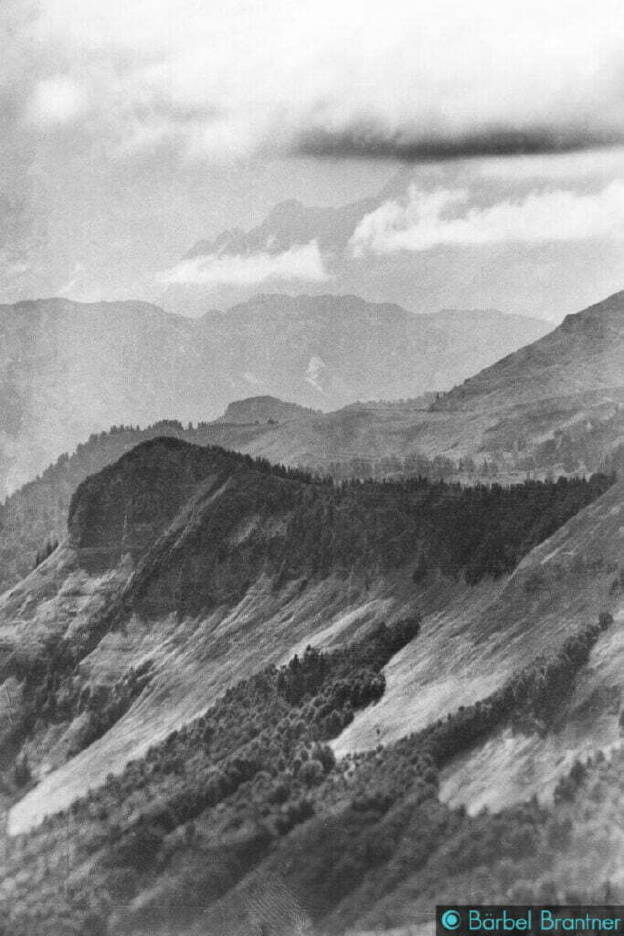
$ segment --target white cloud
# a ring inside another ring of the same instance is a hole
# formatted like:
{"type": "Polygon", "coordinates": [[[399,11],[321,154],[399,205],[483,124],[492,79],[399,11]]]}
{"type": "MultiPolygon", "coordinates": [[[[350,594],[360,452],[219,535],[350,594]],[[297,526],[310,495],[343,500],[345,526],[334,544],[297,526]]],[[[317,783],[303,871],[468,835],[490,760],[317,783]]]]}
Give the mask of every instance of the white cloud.
{"type": "Polygon", "coordinates": [[[470,207],[468,191],[439,189],[425,194],[412,185],[405,203],[389,200],[363,218],[351,238],[350,245],[354,256],[362,256],[369,252],[381,254],[399,251],[424,251],[441,246],[474,246],[507,242],[530,243],[595,239],[624,240],[624,180],[615,180],[600,191],[588,195],[562,189],[534,192],[518,200],[507,200],[485,207],[470,207]]]}
{"type": "MultiPolygon", "coordinates": [[[[584,0],[423,0],[296,0],[231,0],[226,4],[184,0],[42,0],[37,39],[48,58],[66,61],[78,86],[85,80],[102,124],[92,130],[149,147],[166,138],[182,142],[192,154],[239,156],[260,150],[395,156],[401,157],[535,149],[544,151],[624,139],[624,107],[622,67],[624,13],[619,0],[602,0],[598,10],[584,0]]],[[[36,109],[63,119],[76,116],[80,104],[67,86],[35,91],[44,101],[36,109]]]]}
{"type": "Polygon", "coordinates": [[[598,150],[560,154],[550,154],[499,158],[493,157],[482,159],[472,164],[477,174],[485,178],[507,182],[543,180],[563,184],[575,181],[591,182],[591,180],[606,181],[620,176],[624,165],[624,147],[615,147],[598,150]]]}
{"type": "Polygon", "coordinates": [[[253,285],[271,279],[287,281],[297,280],[311,282],[325,281],[328,277],[316,240],[305,245],[292,247],[287,251],[277,254],[257,253],[247,256],[223,254],[218,256],[214,255],[205,255],[182,261],[172,269],[158,275],[158,281],[163,285],[187,284],[218,285],[222,284],[241,285],[253,285]]]}
{"type": "Polygon", "coordinates": [[[85,88],[67,76],[59,75],[37,82],[27,106],[27,114],[30,120],[42,126],[67,124],[75,120],[87,110],[87,93],[85,88]]]}

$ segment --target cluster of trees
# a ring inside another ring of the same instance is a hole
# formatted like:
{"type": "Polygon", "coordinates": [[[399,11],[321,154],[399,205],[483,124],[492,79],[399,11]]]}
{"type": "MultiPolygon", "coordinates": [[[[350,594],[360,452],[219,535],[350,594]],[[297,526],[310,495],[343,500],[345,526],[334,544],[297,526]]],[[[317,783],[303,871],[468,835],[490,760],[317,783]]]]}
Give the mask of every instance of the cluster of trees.
{"type": "Polygon", "coordinates": [[[317,474],[328,474],[340,482],[354,478],[382,480],[392,478],[422,476],[432,480],[461,481],[466,484],[495,481],[501,478],[512,478],[519,475],[549,477],[558,473],[569,475],[597,472],[608,474],[624,471],[624,446],[614,446],[614,440],[621,438],[624,425],[624,404],[614,404],[614,409],[607,417],[592,416],[578,421],[566,429],[555,429],[552,436],[537,444],[528,437],[517,436],[509,439],[494,450],[479,455],[454,458],[442,454],[429,458],[424,453],[412,452],[404,455],[394,454],[375,459],[363,457],[308,464],[317,474]]]}
{"type": "Polygon", "coordinates": [[[58,546],[58,539],[55,537],[48,537],[43,547],[37,551],[35,558],[34,567],[38,567],[43,562],[55,551],[58,546]]]}
{"type": "Polygon", "coordinates": [[[546,733],[572,692],[577,674],[588,661],[592,648],[600,636],[614,621],[610,614],[602,613],[597,622],[568,638],[559,649],[537,660],[527,668],[509,679],[502,687],[487,698],[467,707],[462,706],[451,716],[428,727],[421,735],[438,767],[442,767],[450,759],[500,728],[510,724],[519,730],[546,733]]]}
{"type": "Polygon", "coordinates": [[[26,742],[34,737],[35,733],[51,726],[68,726],[80,717],[80,729],[75,735],[68,756],[73,756],[99,738],[125,714],[144,689],[151,677],[152,663],[148,660],[138,667],[131,667],[117,682],[81,686],[80,680],[75,678],[75,657],[66,644],[49,641],[40,655],[28,662],[20,660],[7,661],[4,668],[22,681],[19,703],[12,706],[11,716],[0,736],[0,744],[6,752],[17,751],[13,773],[14,785],[21,788],[29,777],[19,765],[28,761],[24,753],[26,742]]]}
{"type": "MultiPolygon", "coordinates": [[[[491,697],[390,746],[336,760],[327,743],[353,713],[383,692],[381,668],[401,646],[419,634],[418,618],[373,629],[366,638],[329,654],[310,648],[279,669],[271,667],[231,688],[211,710],[149,751],[65,813],[47,819],[39,829],[10,841],[0,862],[0,887],[12,895],[4,923],[12,936],[155,931],[201,919],[204,932],[221,931],[228,919],[234,932],[243,887],[263,887],[278,875],[325,933],[339,933],[356,923],[365,930],[407,923],[420,906],[425,914],[436,901],[485,898],[529,902],[570,895],[562,889],[564,857],[580,866],[581,843],[587,824],[576,834],[571,826],[579,796],[601,794],[583,814],[583,822],[595,822],[605,798],[615,808],[613,788],[624,791],[624,755],[575,767],[559,785],[554,806],[546,808],[534,801],[492,816],[485,811],[473,818],[438,802],[438,772],[450,759],[507,724],[523,731],[545,731],[601,633],[613,621],[606,613],[598,622],[566,641],[560,649],[516,676],[491,697]]],[[[266,933],[274,932],[269,917],[264,924],[266,933]]]]}
{"type": "Polygon", "coordinates": [[[565,430],[555,430],[553,436],[536,447],[532,455],[534,465],[542,470],[561,468],[567,473],[583,471],[621,472],[624,467],[622,455],[624,446],[614,446],[614,440],[621,438],[624,425],[624,405],[614,403],[614,411],[604,418],[592,417],[580,420],[565,430]]]}
{"type": "MultiPolygon", "coordinates": [[[[25,485],[0,505],[0,591],[8,588],[32,569],[33,555],[41,554],[41,543],[61,539],[65,532],[67,514],[72,493],[85,478],[113,462],[141,442],[164,435],[203,445],[218,443],[223,436],[224,424],[202,422],[185,425],[176,420],[164,420],[144,429],[130,425],[115,425],[108,432],[93,433],[86,443],[79,444],[73,454],[64,453],[34,481],[25,485]]],[[[297,469],[278,469],[284,477],[298,478],[305,482],[333,479],[338,483],[354,479],[421,478],[450,481],[495,483],[499,477],[508,477],[510,472],[546,472],[559,467],[570,473],[580,471],[599,471],[607,475],[624,470],[624,446],[611,452],[614,425],[620,417],[617,413],[609,420],[558,433],[530,455],[522,454],[509,458],[489,453],[481,458],[466,457],[455,460],[442,455],[431,459],[417,453],[374,460],[358,458],[345,462],[310,464],[297,469]]],[[[254,466],[268,472],[267,464],[260,460],[254,466]]]]}
{"type": "Polygon", "coordinates": [[[322,498],[303,496],[288,526],[280,570],[281,577],[295,576],[304,570],[322,574],[335,569],[394,569],[413,561],[415,581],[423,581],[427,574],[438,571],[456,577],[463,573],[469,583],[474,584],[487,575],[498,576],[512,570],[528,551],[553,533],[572,516],[607,490],[614,478],[595,474],[590,480],[561,478],[556,482],[531,482],[505,487],[498,485],[467,487],[419,478],[393,482],[350,482],[333,489],[322,498]]]}
{"type": "Polygon", "coordinates": [[[358,576],[365,584],[378,576],[409,570],[417,583],[423,584],[429,576],[464,577],[469,584],[510,572],[527,552],[555,532],[567,520],[607,490],[613,479],[599,474],[588,480],[560,478],[557,482],[531,482],[505,487],[498,485],[467,487],[419,478],[390,482],[354,481],[335,486],[324,482],[292,483],[288,469],[272,468],[270,479],[256,472],[229,472],[227,488],[207,507],[201,523],[195,524],[182,549],[178,538],[175,550],[164,540],[152,555],[152,564],[133,579],[133,607],[146,612],[169,610],[194,615],[217,604],[238,601],[261,574],[272,577],[277,588],[294,579],[303,583],[333,574],[358,576]],[[255,518],[244,537],[236,536],[243,517],[255,518]]]}
{"type": "Polygon", "coordinates": [[[346,460],[323,462],[311,462],[308,467],[317,476],[329,475],[338,482],[356,479],[363,480],[383,480],[410,477],[420,477],[436,481],[460,480],[464,483],[473,483],[478,480],[484,481],[497,478],[504,471],[515,466],[507,464],[491,455],[476,459],[471,456],[466,456],[456,460],[448,456],[440,455],[429,458],[423,454],[415,452],[404,456],[390,455],[377,459],[358,457],[346,460]]]}
{"type": "MultiPolygon", "coordinates": [[[[185,912],[197,912],[197,901],[224,893],[280,839],[313,815],[324,797],[320,787],[337,770],[334,755],[325,742],[336,736],[357,710],[379,698],[385,685],[381,669],[394,653],[419,633],[420,620],[416,618],[376,627],[369,635],[348,647],[328,654],[310,647],[279,670],[273,666],[231,688],[213,708],[148,751],[143,759],[130,763],[120,777],[109,776],[103,787],[74,804],[69,812],[47,819],[42,827],[9,843],[3,867],[0,863],[0,887],[17,869],[30,866],[29,876],[17,883],[9,914],[12,935],[33,934],[33,915],[44,909],[48,933],[82,932],[86,912],[103,927],[122,896],[125,901],[160,877],[191,844],[217,846],[210,885],[197,891],[185,912]],[[69,861],[78,881],[72,891],[60,886],[68,871],[67,862],[54,861],[67,848],[68,826],[73,830],[69,861]],[[200,841],[198,819],[204,829],[200,841]]],[[[175,900],[164,912],[174,915],[180,911],[175,900]]],[[[202,848],[202,873],[207,874],[202,848]]]]}

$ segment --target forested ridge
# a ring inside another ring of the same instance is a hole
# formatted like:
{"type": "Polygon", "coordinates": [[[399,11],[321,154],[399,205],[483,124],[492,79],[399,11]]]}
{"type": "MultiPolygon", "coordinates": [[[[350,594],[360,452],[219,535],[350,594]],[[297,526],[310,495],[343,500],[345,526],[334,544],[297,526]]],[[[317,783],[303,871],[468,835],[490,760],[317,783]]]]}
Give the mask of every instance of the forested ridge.
{"type": "Polygon", "coordinates": [[[129,708],[150,677],[149,667],[127,672],[92,696],[83,692],[78,668],[108,632],[122,626],[134,612],[146,618],[170,613],[198,619],[220,606],[233,606],[264,576],[276,591],[295,580],[300,590],[331,575],[357,580],[364,591],[374,579],[400,575],[416,593],[442,577],[474,585],[485,576],[508,574],[525,554],[608,488],[613,479],[605,476],[549,482],[531,482],[506,488],[498,485],[469,488],[421,479],[408,479],[398,482],[353,482],[338,484],[300,471],[218,449],[193,446],[179,440],[158,438],[145,443],[79,486],[70,506],[69,523],[72,543],[90,566],[96,561],[100,569],[112,568],[127,549],[135,549],[137,567],[124,591],[93,618],[79,642],[51,631],[42,641],[4,655],[0,663],[0,679],[15,679],[21,703],[4,724],[1,739],[9,766],[23,746],[48,727],[59,732],[73,724],[71,754],[75,754],[107,732],[129,708]],[[184,515],[186,499],[207,478],[210,485],[205,501],[193,501],[192,523],[184,515]],[[183,520],[166,531],[182,507],[183,520]]]}
{"type": "MultiPolygon", "coordinates": [[[[331,744],[362,710],[377,703],[385,691],[384,667],[407,643],[419,644],[420,616],[372,627],[352,644],[326,652],[310,647],[281,667],[269,667],[233,686],[212,708],[127,765],[124,771],[33,831],[3,842],[0,858],[0,896],[6,936],[109,936],[171,932],[200,920],[203,933],[244,933],[245,888],[263,888],[266,875],[286,882],[290,913],[303,915],[321,933],[339,934],[368,916],[374,925],[398,920],[385,902],[415,879],[418,894],[431,894],[455,873],[445,859],[473,827],[486,839],[498,827],[444,806],[438,799],[439,774],[449,760],[502,730],[542,734],[556,730],[557,715],[600,634],[613,623],[607,614],[508,682],[498,692],[393,745],[336,761],[331,744]],[[437,861],[446,870],[430,880],[437,861]]],[[[159,436],[146,441],[79,485],[70,502],[68,551],[85,570],[108,572],[130,553],[132,571],[119,598],[72,643],[71,630],[46,633],[46,640],[3,656],[0,677],[19,689],[19,704],[4,726],[2,796],[14,802],[35,782],[25,753],[39,738],[59,736],[77,724],[69,759],[109,731],[152,685],[149,659],[104,688],[81,680],[81,664],[107,634],[124,628],[134,613],[147,622],[160,615],[201,622],[205,612],[234,605],[261,578],[277,594],[285,585],[299,593],[330,576],[356,581],[364,596],[374,579],[406,583],[413,596],[436,581],[464,581],[468,590],[482,579],[510,573],[522,557],[610,487],[612,475],[467,487],[421,477],[340,482],[222,449],[159,436]]],[[[502,887],[489,855],[478,856],[466,870],[471,888],[478,869],[488,868],[496,887],[502,887]]],[[[517,841],[515,812],[509,820],[510,845],[502,850],[514,862],[527,854],[517,841]]],[[[265,934],[289,933],[268,920],[265,934]]],[[[54,573],[54,556],[40,574],[54,573]]]]}
{"type": "MultiPolygon", "coordinates": [[[[93,434],[71,454],[64,453],[38,477],[8,497],[0,507],[0,591],[9,587],[29,572],[50,546],[63,537],[71,498],[78,485],[88,476],[98,472],[144,441],[164,435],[185,440],[201,446],[219,443],[234,433],[237,445],[243,446],[264,429],[256,424],[229,426],[226,422],[183,425],[177,420],[165,420],[143,429],[136,426],[113,426],[109,431],[93,434]]],[[[315,464],[313,459],[303,470],[315,476],[330,475],[335,481],[423,479],[474,486],[496,484],[507,468],[494,456],[488,454],[482,459],[465,458],[454,461],[446,457],[428,458],[416,452],[403,458],[389,457],[380,460],[354,459],[349,462],[326,462],[315,464]]],[[[542,449],[519,466],[523,472],[552,472],[559,468],[564,473],[597,471],[608,475],[621,469],[621,453],[614,453],[612,457],[588,458],[586,453],[600,451],[593,447],[593,436],[580,459],[570,460],[568,435],[558,435],[553,447],[545,443],[542,449]]],[[[595,434],[598,430],[585,430],[595,434]]]]}
{"type": "MultiPolygon", "coordinates": [[[[498,485],[467,487],[415,477],[392,482],[354,481],[337,484],[328,479],[314,479],[292,469],[272,468],[267,463],[230,454],[232,461],[225,490],[207,507],[202,522],[195,523],[182,544],[177,532],[156,544],[148,562],[135,576],[129,601],[135,609],[161,608],[192,615],[218,604],[238,601],[261,574],[271,576],[276,588],[295,578],[304,581],[335,575],[356,575],[366,580],[406,569],[419,587],[441,575],[473,585],[486,576],[496,577],[512,571],[524,555],[608,489],[614,478],[597,474],[588,480],[560,478],[557,482],[533,481],[507,487],[498,485]],[[236,535],[242,516],[259,518],[242,537],[236,535]]],[[[125,513],[134,514],[134,494],[125,513]]],[[[142,460],[144,453],[135,449],[131,458],[142,460]]],[[[97,476],[84,484],[96,485],[97,476]]]]}

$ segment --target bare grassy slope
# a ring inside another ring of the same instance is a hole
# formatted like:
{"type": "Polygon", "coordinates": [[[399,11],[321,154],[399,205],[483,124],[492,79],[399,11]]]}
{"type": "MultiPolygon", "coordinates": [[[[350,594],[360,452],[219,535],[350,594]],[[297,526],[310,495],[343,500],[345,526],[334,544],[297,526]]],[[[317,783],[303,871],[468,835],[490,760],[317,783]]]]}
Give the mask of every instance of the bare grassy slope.
{"type": "MultiPolygon", "coordinates": [[[[304,485],[299,481],[254,471],[239,457],[160,438],[84,484],[71,508],[68,539],[41,565],[2,598],[0,634],[6,689],[14,685],[15,706],[32,692],[21,674],[38,670],[52,651],[68,674],[63,692],[106,696],[119,685],[120,675],[149,665],[149,681],[123,715],[82,750],[89,737],[89,707],[32,727],[25,748],[39,784],[12,810],[10,830],[16,831],[63,807],[173,730],[206,709],[228,686],[271,662],[279,662],[302,642],[331,643],[374,621],[391,618],[414,603],[414,589],[397,595],[384,579],[363,585],[361,578],[326,575],[302,589],[300,577],[287,580],[277,589],[263,570],[266,552],[279,547],[290,514],[304,485]],[[181,611],[175,578],[176,555],[197,579],[195,587],[186,582],[186,595],[194,606],[181,611]],[[255,565],[245,550],[253,540],[258,557],[251,579],[243,571],[255,565]]],[[[5,731],[18,713],[6,712],[5,731]]]]}
{"type": "Polygon", "coordinates": [[[545,336],[513,353],[465,381],[442,398],[435,408],[441,410],[468,410],[522,403],[527,404],[538,400],[600,391],[621,390],[624,385],[624,292],[619,292],[580,312],[566,317],[560,326],[545,336]]]}
{"type": "Polygon", "coordinates": [[[511,354],[458,385],[429,406],[418,400],[398,402],[390,406],[366,404],[280,426],[250,441],[250,449],[273,460],[320,465],[355,458],[379,458],[389,455],[403,456],[417,452],[430,456],[445,455],[455,459],[469,455],[478,459],[493,456],[503,464],[534,463],[542,469],[561,463],[563,435],[569,435],[572,449],[582,462],[585,449],[596,458],[615,449],[624,439],[624,292],[620,292],[585,310],[567,317],[556,330],[511,354]],[[549,441],[554,448],[548,457],[541,447],[549,441]]]}
{"type": "MultiPolygon", "coordinates": [[[[466,667],[489,648],[475,648],[471,622],[493,602],[518,556],[546,534],[543,519],[569,515],[605,488],[581,483],[476,492],[418,481],[395,485],[355,485],[339,488],[223,450],[193,446],[174,438],[149,440],[79,486],[70,508],[67,539],[37,569],[0,599],[0,674],[15,703],[0,725],[8,758],[27,757],[36,785],[12,808],[11,828],[14,832],[65,806],[209,706],[228,686],[312,643],[333,647],[374,623],[397,621],[422,610],[426,616],[415,657],[397,656],[398,680],[391,678],[389,701],[377,707],[368,730],[360,724],[338,744],[376,745],[378,721],[386,739],[420,727],[463,697],[470,701],[493,690],[500,674],[465,685],[466,667]],[[496,537],[507,539],[518,548],[501,567],[496,537]],[[403,696],[402,721],[389,730],[396,708],[395,683],[403,696]],[[416,575],[416,560],[426,550],[429,571],[416,575]],[[426,669],[432,683],[423,695],[417,679],[426,669]],[[447,532],[459,526],[470,535],[465,541],[447,532]]],[[[492,618],[492,639],[501,622],[492,618]]]]}
{"type": "Polygon", "coordinates": [[[623,692],[624,637],[621,627],[624,622],[624,482],[620,482],[525,557],[501,590],[484,589],[479,601],[474,591],[470,602],[454,603],[428,618],[417,645],[409,645],[386,667],[387,689],[379,705],[360,714],[334,744],[337,754],[374,746],[378,740],[391,741],[412,730],[489,695],[515,673],[560,646],[607,610],[616,621],[594,646],[589,665],[559,715],[554,731],[521,733],[507,728],[446,768],[441,789],[442,798],[454,805],[461,803],[476,811],[485,805],[499,809],[532,795],[549,796],[560,778],[568,772],[575,760],[621,742],[620,716],[623,692]]]}

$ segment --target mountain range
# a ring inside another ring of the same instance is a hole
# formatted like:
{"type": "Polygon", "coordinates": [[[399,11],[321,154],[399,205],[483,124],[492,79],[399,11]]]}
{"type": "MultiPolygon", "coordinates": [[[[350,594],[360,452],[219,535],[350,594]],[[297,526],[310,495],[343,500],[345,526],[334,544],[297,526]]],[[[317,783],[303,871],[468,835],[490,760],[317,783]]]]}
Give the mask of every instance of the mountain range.
{"type": "Polygon", "coordinates": [[[417,455],[452,459],[457,467],[460,460],[493,462],[504,476],[536,470],[594,471],[615,455],[621,459],[624,437],[624,293],[620,292],[578,313],[567,316],[559,327],[434,398],[423,398],[387,404],[372,403],[353,406],[320,417],[308,416],[286,426],[269,427],[253,444],[253,451],[271,459],[326,469],[332,464],[363,459],[370,463],[392,456],[404,459],[417,455]]]}
{"type": "Polygon", "coordinates": [[[515,176],[484,171],[478,164],[460,164],[403,166],[373,195],[339,206],[307,205],[293,198],[276,204],[260,222],[247,229],[225,229],[215,236],[199,239],[162,274],[166,286],[157,300],[166,310],[200,316],[213,306],[226,307],[249,300],[259,289],[290,294],[352,293],[372,302],[391,302],[425,315],[435,306],[492,307],[555,321],[620,287],[621,262],[618,244],[605,238],[563,237],[545,239],[510,235],[482,239],[437,237],[447,218],[458,218],[459,226],[491,211],[517,209],[521,226],[522,206],[553,196],[574,197],[570,178],[519,174],[515,176]],[[418,238],[400,237],[431,212],[430,238],[419,244],[418,238]],[[399,235],[387,242],[376,243],[375,233],[399,235]]]}
{"type": "Polygon", "coordinates": [[[114,425],[147,424],[166,418],[200,421],[216,418],[231,401],[247,396],[271,394],[315,409],[331,410],[359,399],[413,397],[425,391],[444,389],[546,330],[545,323],[496,313],[465,313],[466,328],[480,337],[465,344],[451,317],[416,316],[395,305],[367,303],[352,296],[287,297],[267,294],[225,312],[209,311],[197,321],[139,302],[80,304],[61,299],[41,300],[0,307],[0,389],[4,405],[0,419],[0,491],[7,493],[38,474],[54,459],[93,433],[114,425]]]}
{"type": "MultiPolygon", "coordinates": [[[[624,359],[624,294],[620,293],[589,309],[565,319],[558,329],[484,370],[445,394],[428,394],[402,401],[352,404],[329,414],[267,395],[231,402],[217,420],[188,425],[176,420],[160,421],[144,428],[116,425],[111,432],[96,433],[42,472],[40,477],[14,492],[0,508],[0,586],[9,587],[30,569],[39,551],[63,534],[66,514],[73,491],[90,473],[101,469],[140,442],[159,435],[171,435],[199,445],[217,445],[340,478],[421,475],[471,483],[484,480],[520,481],[529,474],[575,474],[620,468],[624,460],[624,398],[622,378],[624,359]]],[[[457,322],[460,312],[443,314],[452,322],[457,322]]]]}
{"type": "Polygon", "coordinates": [[[559,903],[624,899],[620,811],[624,786],[621,623],[624,619],[623,481],[614,474],[622,457],[624,292],[563,320],[558,328],[448,390],[397,402],[353,403],[333,412],[266,394],[230,403],[213,422],[162,421],[144,429],[121,425],[92,436],[6,500],[0,519],[4,593],[0,598],[0,801],[8,826],[0,848],[0,900],[10,936],[150,936],[363,935],[376,931],[407,933],[415,918],[429,924],[435,903],[492,900],[510,903],[559,903]]]}

